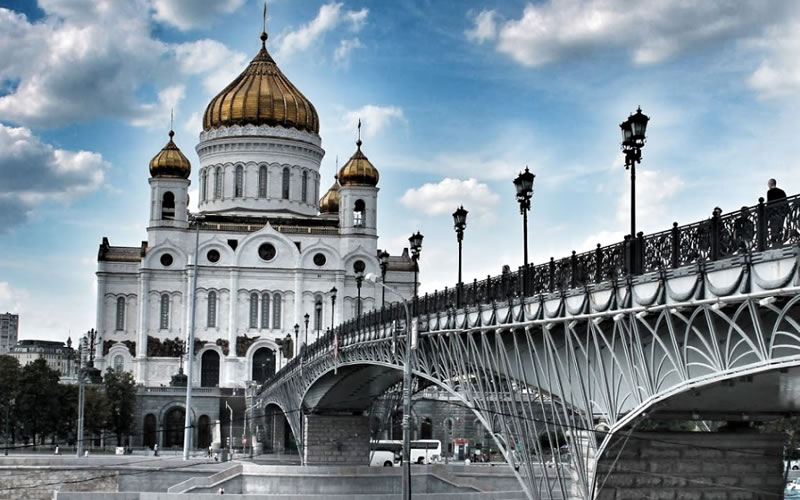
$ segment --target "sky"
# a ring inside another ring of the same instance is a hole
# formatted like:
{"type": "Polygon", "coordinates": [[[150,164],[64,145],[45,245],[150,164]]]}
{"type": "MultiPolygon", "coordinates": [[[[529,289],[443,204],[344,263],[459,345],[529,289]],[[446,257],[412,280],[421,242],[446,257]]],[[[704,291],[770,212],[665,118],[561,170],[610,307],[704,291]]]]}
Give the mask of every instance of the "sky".
{"type": "MultiPolygon", "coordinates": [[[[321,169],[323,190],[332,183],[337,156],[341,165],[355,150],[357,119],[363,120],[363,151],[381,173],[378,213],[379,247],[398,255],[417,229],[425,235],[420,264],[421,293],[453,285],[457,279],[457,243],[451,213],[461,204],[468,210],[462,266],[465,282],[500,273],[503,265],[522,265],[522,220],[511,181],[526,165],[536,174],[528,240],[531,262],[539,263],[621,240],[629,227],[630,181],[619,146],[619,124],[640,105],[650,119],[642,162],[637,168],[637,229],[649,233],[708,217],[717,205],[726,212],[757,203],[771,176],[790,194],[800,192],[798,113],[800,93],[800,2],[789,0],[631,2],[627,0],[426,0],[366,1],[269,0],[267,24],[268,48],[282,70],[318,109],[325,157],[321,169]]],[[[166,144],[172,108],[176,142],[195,167],[190,192],[197,200],[196,145],[206,104],[245,68],[260,47],[262,0],[0,0],[0,311],[20,314],[20,338],[63,340],[94,328],[96,255],[103,236],[113,245],[136,246],[145,239],[149,200],[148,161],[166,144]]]]}

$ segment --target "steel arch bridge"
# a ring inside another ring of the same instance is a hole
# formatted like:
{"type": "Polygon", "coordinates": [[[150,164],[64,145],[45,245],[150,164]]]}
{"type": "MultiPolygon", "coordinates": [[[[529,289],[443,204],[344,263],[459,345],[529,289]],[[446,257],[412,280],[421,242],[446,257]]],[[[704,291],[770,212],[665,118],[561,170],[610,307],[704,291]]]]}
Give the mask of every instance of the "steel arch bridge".
{"type": "MultiPolygon", "coordinates": [[[[759,396],[782,382],[782,372],[800,366],[800,250],[799,242],[800,206],[795,196],[781,225],[770,224],[769,208],[762,205],[725,216],[716,212],[708,228],[698,223],[580,255],[472,284],[468,288],[423,298],[412,307],[419,334],[411,363],[414,376],[442,388],[475,413],[515,472],[528,498],[557,498],[558,490],[579,498],[592,498],[600,487],[594,474],[595,464],[615,435],[649,410],[678,415],[740,412],[742,395],[748,395],[749,410],[775,414],[796,410],[799,403],[777,393],[759,396]],[[544,467],[542,462],[558,454],[559,443],[540,438],[564,429],[571,440],[567,466],[544,467]],[[747,234],[735,231],[743,217],[766,229],[747,234]],[[755,384],[721,385],[725,381],[757,379],[755,384]],[[466,303],[451,305],[465,296],[466,303]],[[780,228],[781,238],[770,234],[780,228]]],[[[373,399],[401,380],[406,338],[394,326],[404,321],[397,306],[344,324],[308,348],[259,389],[259,404],[281,406],[302,449],[301,409],[366,410],[373,399]]]]}

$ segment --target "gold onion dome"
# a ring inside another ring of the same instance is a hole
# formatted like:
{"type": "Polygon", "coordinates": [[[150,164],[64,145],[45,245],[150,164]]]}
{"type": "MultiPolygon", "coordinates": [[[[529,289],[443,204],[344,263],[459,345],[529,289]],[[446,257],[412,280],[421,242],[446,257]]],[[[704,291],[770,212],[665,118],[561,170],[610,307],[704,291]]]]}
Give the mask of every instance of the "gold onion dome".
{"type": "Polygon", "coordinates": [[[265,45],[268,35],[263,31],[261,35],[262,48],[244,71],[209,103],[203,116],[203,127],[204,131],[219,127],[245,124],[277,126],[302,130],[314,133],[319,133],[319,117],[313,105],[288,79],[280,70],[268,52],[265,45]]]}
{"type": "Polygon", "coordinates": [[[335,175],[335,179],[334,183],[320,200],[319,205],[320,214],[336,214],[339,212],[340,196],[339,190],[340,186],[338,180],[338,175],[335,175]]]}
{"type": "Polygon", "coordinates": [[[338,175],[339,183],[343,186],[377,186],[379,179],[379,172],[371,163],[361,150],[362,142],[360,138],[356,141],[357,150],[339,171],[338,175]]]}
{"type": "Polygon", "coordinates": [[[169,135],[169,142],[162,148],[160,152],[153,157],[149,164],[149,168],[151,177],[156,177],[179,178],[188,179],[191,172],[191,164],[173,141],[174,131],[170,130],[169,135]]]}

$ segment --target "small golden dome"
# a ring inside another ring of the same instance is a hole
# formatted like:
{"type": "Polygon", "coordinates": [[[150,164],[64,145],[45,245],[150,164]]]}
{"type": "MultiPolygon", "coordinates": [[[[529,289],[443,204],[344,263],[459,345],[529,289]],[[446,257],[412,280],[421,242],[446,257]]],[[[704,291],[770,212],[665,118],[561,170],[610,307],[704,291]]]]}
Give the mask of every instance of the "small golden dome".
{"type": "Polygon", "coordinates": [[[162,148],[160,152],[153,157],[149,164],[149,169],[152,177],[158,177],[179,178],[188,179],[191,172],[191,164],[173,141],[174,131],[170,130],[169,135],[170,139],[168,143],[162,148]]]}
{"type": "Polygon", "coordinates": [[[360,149],[362,142],[359,137],[356,143],[357,150],[339,171],[338,177],[339,181],[342,186],[377,186],[379,179],[379,173],[360,149]]]}
{"type": "Polygon", "coordinates": [[[223,126],[252,124],[258,125],[280,126],[319,133],[319,117],[313,105],[288,79],[280,70],[268,52],[265,45],[268,34],[261,32],[262,48],[244,71],[209,103],[202,118],[204,131],[223,126]]]}
{"type": "Polygon", "coordinates": [[[319,204],[320,214],[338,214],[339,210],[340,196],[339,190],[340,186],[338,180],[338,175],[336,175],[334,183],[320,200],[319,204]]]}

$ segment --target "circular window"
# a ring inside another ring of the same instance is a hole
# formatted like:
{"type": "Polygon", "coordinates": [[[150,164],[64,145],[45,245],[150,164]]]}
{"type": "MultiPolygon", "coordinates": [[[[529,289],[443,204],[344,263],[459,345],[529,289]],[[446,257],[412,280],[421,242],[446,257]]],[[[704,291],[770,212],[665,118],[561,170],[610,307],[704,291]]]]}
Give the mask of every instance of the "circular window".
{"type": "Polygon", "coordinates": [[[363,273],[365,269],[365,263],[361,260],[356,260],[353,266],[354,271],[358,273],[363,273]]]}
{"type": "Polygon", "coordinates": [[[270,243],[263,243],[258,249],[258,253],[261,259],[268,261],[272,260],[276,254],[276,250],[274,246],[270,243]]]}
{"type": "Polygon", "coordinates": [[[208,251],[207,256],[208,261],[214,263],[218,262],[220,258],[220,255],[218,251],[214,249],[208,251]]]}
{"type": "Polygon", "coordinates": [[[314,255],[313,260],[314,264],[318,266],[322,266],[326,264],[326,259],[325,255],[321,253],[318,253],[314,255]]]}
{"type": "Polygon", "coordinates": [[[171,266],[173,262],[173,258],[171,254],[167,253],[165,253],[160,257],[160,261],[163,266],[167,267],[171,266]]]}

